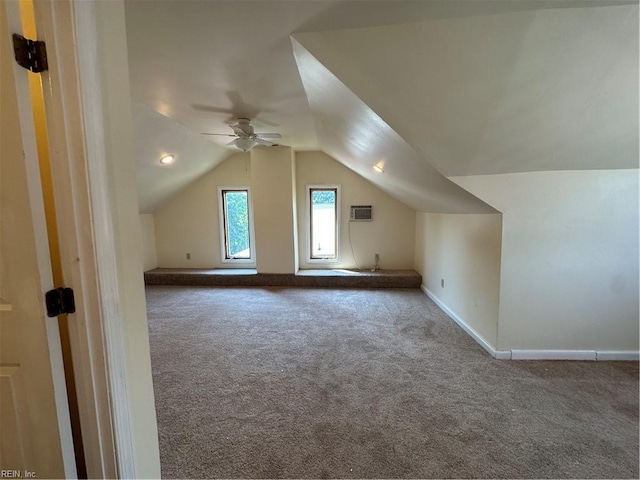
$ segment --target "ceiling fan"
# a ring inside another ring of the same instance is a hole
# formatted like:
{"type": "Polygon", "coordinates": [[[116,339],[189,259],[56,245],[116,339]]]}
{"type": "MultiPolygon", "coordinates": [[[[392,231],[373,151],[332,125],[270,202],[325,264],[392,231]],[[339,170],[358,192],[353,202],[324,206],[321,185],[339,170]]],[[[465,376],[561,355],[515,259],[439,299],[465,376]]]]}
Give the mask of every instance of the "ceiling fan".
{"type": "Polygon", "coordinates": [[[277,146],[279,145],[266,139],[282,138],[279,133],[255,133],[254,128],[250,123],[249,118],[238,118],[236,125],[230,125],[235,134],[201,133],[204,135],[209,135],[237,137],[226,145],[234,145],[244,152],[251,150],[255,145],[270,146],[277,146]]]}

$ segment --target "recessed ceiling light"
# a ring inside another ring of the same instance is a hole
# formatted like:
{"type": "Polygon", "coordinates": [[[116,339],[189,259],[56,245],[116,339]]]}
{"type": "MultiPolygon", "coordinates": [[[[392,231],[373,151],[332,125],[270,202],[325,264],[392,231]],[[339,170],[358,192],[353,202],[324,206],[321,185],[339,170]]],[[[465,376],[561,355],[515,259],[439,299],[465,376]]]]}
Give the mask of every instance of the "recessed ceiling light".
{"type": "Polygon", "coordinates": [[[160,163],[164,165],[168,165],[174,162],[175,158],[175,155],[169,154],[165,155],[163,155],[160,159],[160,163]]]}
{"type": "Polygon", "coordinates": [[[373,166],[373,168],[376,172],[380,173],[384,173],[384,170],[381,165],[377,164],[373,166]]]}

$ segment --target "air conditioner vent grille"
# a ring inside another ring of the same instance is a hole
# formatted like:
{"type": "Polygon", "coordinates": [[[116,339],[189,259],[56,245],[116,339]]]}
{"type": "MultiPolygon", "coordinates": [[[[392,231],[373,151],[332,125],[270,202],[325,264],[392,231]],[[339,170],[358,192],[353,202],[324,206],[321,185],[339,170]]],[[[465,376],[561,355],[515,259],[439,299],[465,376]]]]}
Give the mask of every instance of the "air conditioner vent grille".
{"type": "Polygon", "coordinates": [[[350,222],[359,221],[372,221],[372,205],[352,205],[350,208],[350,222]]]}

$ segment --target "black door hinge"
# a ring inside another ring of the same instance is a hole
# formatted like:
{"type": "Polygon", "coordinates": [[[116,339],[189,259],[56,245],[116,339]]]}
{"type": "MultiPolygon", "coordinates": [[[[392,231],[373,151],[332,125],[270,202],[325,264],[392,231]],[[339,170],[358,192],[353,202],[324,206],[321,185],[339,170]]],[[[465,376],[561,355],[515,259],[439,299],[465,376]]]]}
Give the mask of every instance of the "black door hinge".
{"type": "Polygon", "coordinates": [[[54,317],[62,314],[75,313],[75,302],[73,289],[61,287],[56,289],[48,291],[45,296],[47,312],[48,317],[54,317]]]}
{"type": "Polygon", "coordinates": [[[47,70],[48,67],[45,41],[31,40],[14,33],[13,36],[14,56],[18,64],[27,69],[35,73],[39,73],[47,70]]]}

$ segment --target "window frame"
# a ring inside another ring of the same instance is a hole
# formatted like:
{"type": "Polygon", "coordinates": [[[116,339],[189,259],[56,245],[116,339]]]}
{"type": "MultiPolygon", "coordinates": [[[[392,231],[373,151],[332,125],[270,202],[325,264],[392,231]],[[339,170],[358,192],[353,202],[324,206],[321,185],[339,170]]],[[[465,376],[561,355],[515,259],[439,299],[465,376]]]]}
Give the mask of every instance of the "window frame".
{"type": "Polygon", "coordinates": [[[252,203],[251,188],[248,186],[219,186],[217,199],[218,203],[219,217],[220,247],[220,257],[221,263],[232,264],[255,265],[255,240],[252,203]],[[242,191],[247,193],[248,220],[249,224],[249,242],[250,258],[229,258],[227,255],[227,235],[225,207],[226,202],[225,195],[226,192],[234,192],[237,191],[242,191]]]}
{"type": "Polygon", "coordinates": [[[335,264],[340,262],[340,226],[341,222],[340,193],[341,188],[339,184],[310,184],[306,186],[306,263],[329,264],[335,264]],[[312,257],[312,215],[311,206],[312,208],[311,196],[312,192],[317,190],[335,190],[336,194],[335,217],[336,221],[335,230],[335,257],[312,257]]]}

